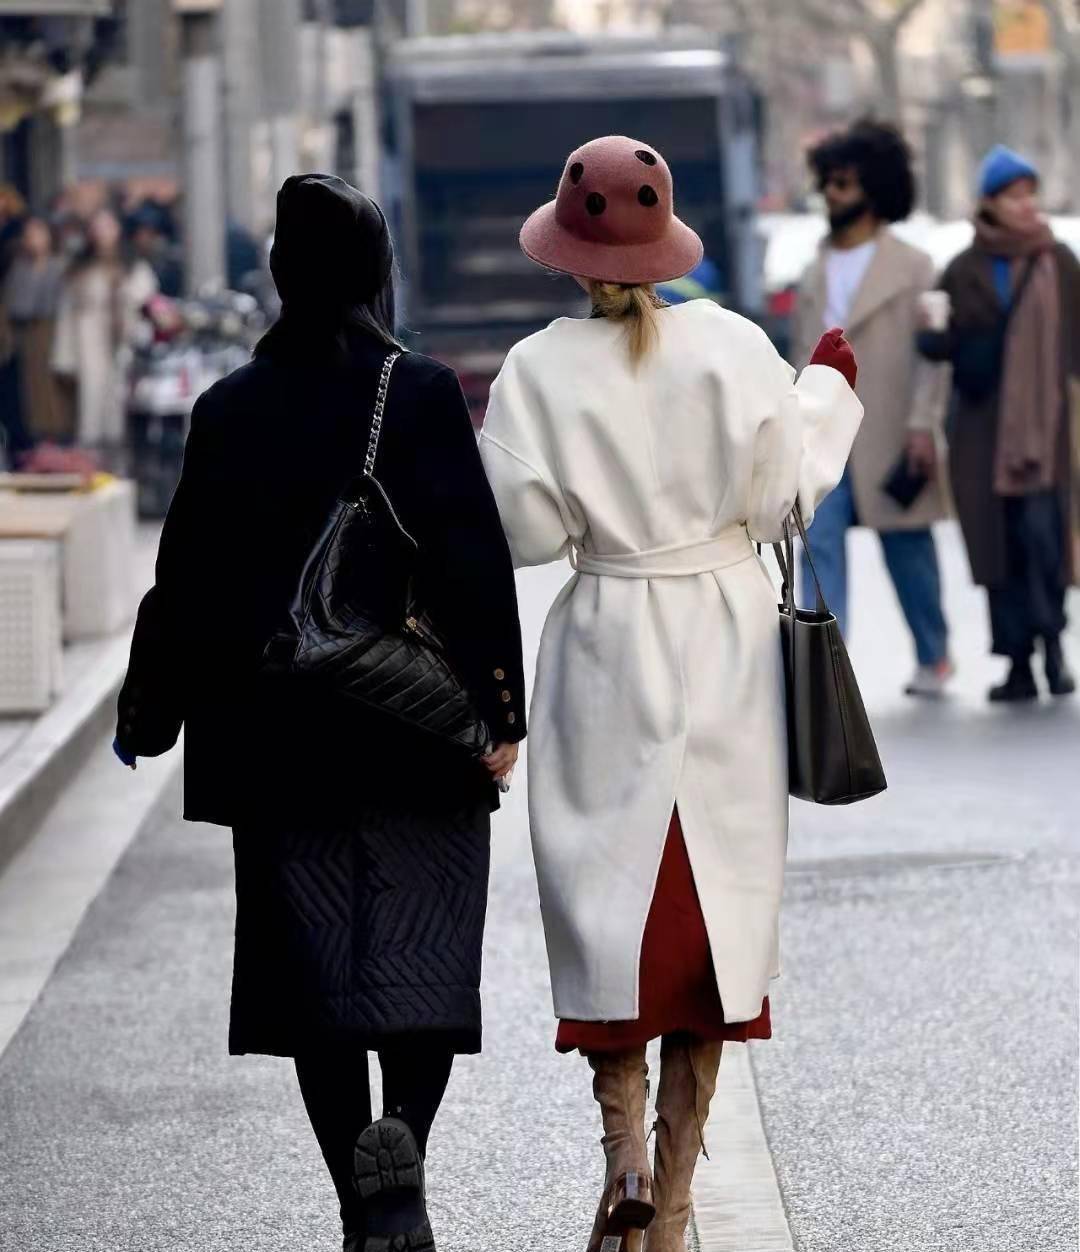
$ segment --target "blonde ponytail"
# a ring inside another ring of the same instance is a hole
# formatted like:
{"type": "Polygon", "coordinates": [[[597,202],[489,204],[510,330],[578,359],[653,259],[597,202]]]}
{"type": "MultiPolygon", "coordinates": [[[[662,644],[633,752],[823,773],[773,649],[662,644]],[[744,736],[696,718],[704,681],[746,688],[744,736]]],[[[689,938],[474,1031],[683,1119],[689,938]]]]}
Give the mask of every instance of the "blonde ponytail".
{"type": "Polygon", "coordinates": [[[596,312],[613,321],[625,321],[631,360],[636,367],[654,347],[658,339],[658,315],[654,285],[626,285],[594,281],[590,285],[590,295],[596,312]]]}

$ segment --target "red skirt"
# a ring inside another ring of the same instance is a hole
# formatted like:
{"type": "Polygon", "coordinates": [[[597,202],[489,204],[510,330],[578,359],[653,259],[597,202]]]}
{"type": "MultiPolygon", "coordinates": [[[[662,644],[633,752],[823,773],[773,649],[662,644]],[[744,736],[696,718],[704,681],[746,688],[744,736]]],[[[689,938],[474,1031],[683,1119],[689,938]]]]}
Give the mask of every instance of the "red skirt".
{"type": "Polygon", "coordinates": [[[645,930],[640,965],[640,1014],[636,1020],[609,1022],[560,1021],[555,1048],[560,1052],[622,1051],[672,1033],[687,1033],[705,1040],[743,1041],[771,1038],[770,1001],[765,997],[760,1015],[749,1022],[726,1023],[718,991],[706,928],[677,810],[672,815],[655,892],[645,930]]]}

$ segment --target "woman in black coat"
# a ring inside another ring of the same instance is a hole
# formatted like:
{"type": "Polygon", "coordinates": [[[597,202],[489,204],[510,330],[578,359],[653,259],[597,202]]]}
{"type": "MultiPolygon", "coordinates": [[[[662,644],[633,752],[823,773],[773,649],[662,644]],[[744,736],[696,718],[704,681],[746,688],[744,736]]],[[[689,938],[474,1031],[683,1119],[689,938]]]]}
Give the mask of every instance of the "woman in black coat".
{"type": "Polygon", "coordinates": [[[497,744],[479,763],[436,738],[354,703],[258,676],[266,641],[281,626],[304,565],[343,487],[363,468],[379,377],[393,341],[392,247],[383,215],[375,204],[336,177],[304,176],[288,180],[280,192],[272,266],[284,311],[247,365],[209,390],[196,405],[180,484],[164,525],[154,586],[141,604],[119,708],[117,751],[127,761],[168,751],[185,725],[185,817],[233,827],[237,881],[237,921],[229,1051],[294,1056],[302,1094],[340,1198],[346,1250],[426,1252],[434,1247],[424,1207],[422,1157],[456,1054],[481,1050],[480,973],[488,875],[490,815],[526,730],[520,634],[511,561],[460,387],[451,369],[409,352],[393,365],[375,473],[419,548],[418,596],[439,629],[497,744]],[[378,1050],[383,1076],[385,1117],[372,1125],[366,1051],[378,1050]]]}

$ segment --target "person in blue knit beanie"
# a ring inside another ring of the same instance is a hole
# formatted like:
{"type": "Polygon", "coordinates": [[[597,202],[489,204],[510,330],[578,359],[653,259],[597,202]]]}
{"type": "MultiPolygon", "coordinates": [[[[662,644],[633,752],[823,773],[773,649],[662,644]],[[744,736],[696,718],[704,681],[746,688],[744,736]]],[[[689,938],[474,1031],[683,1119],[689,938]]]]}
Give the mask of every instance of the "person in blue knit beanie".
{"type": "Polygon", "coordinates": [[[1032,161],[1000,144],[989,152],[980,166],[974,244],[951,263],[940,283],[951,299],[951,322],[946,332],[923,331],[918,344],[925,355],[952,363],[956,396],[950,438],[950,463],[953,491],[975,581],[988,589],[993,651],[1011,662],[1007,678],[989,692],[992,702],[1027,702],[1040,695],[1031,659],[1041,649],[1047,688],[1052,696],[1070,696],[1077,688],[1064,651],[1067,588],[1080,577],[1080,372],[1080,261],[1066,245],[1056,240],[1039,203],[1040,175],[1032,161]]]}
{"type": "Polygon", "coordinates": [[[1016,182],[1027,179],[1038,185],[1040,181],[1039,173],[1035,166],[1023,156],[1007,146],[999,144],[992,148],[981,163],[978,182],[980,196],[985,199],[994,197],[1016,182]]]}

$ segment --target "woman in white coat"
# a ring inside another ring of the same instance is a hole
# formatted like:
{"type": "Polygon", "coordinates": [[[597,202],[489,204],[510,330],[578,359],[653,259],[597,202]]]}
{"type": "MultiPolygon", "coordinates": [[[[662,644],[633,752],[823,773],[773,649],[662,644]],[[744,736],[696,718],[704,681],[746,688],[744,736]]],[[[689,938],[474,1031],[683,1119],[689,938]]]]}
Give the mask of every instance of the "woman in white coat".
{"type": "Polygon", "coordinates": [[[638,1252],[646,1229],[648,1252],[684,1252],[692,1179],[724,1040],[769,1037],[768,982],[778,971],[777,927],[787,835],[787,774],[785,712],[776,593],[752,541],[776,541],[797,498],[806,517],[840,478],[863,411],[853,392],[854,360],[840,332],[827,336],[797,383],[760,328],[704,299],[666,308],[652,286],[693,270],[703,252],[697,236],[674,216],[671,172],[654,148],[625,137],[605,137],[570,154],[555,201],[536,211],[522,230],[522,247],[535,262],[576,276],[594,300],[591,319],[561,318],[513,348],[493,386],[481,449],[517,565],[528,567],[568,557],[576,571],[549,611],[537,666],[529,756],[531,823],[561,1051],[582,1050],[592,1067],[604,1124],[608,1174],[588,1252],[638,1252]],[[662,1037],[654,1182],[645,1146],[646,1042],[662,1037]]]}
{"type": "Polygon", "coordinates": [[[100,450],[110,462],[119,460],[125,437],[125,386],[132,350],[138,336],[140,311],[158,290],[157,278],[145,260],[129,261],[124,254],[121,223],[109,209],[100,209],[88,223],[86,249],[75,260],[67,276],[58,313],[52,359],[53,370],[75,388],[77,403],[76,441],[82,446],[100,450]]]}

